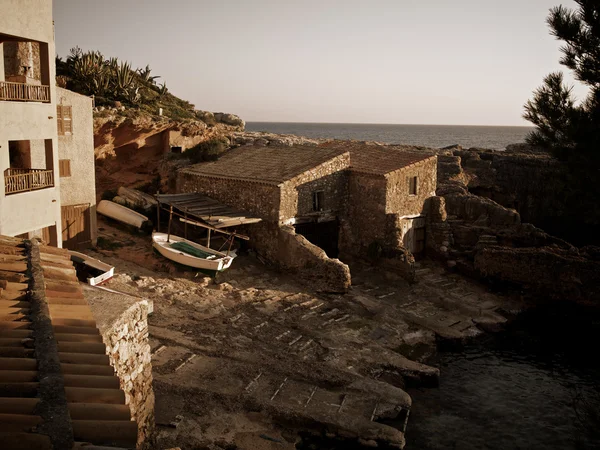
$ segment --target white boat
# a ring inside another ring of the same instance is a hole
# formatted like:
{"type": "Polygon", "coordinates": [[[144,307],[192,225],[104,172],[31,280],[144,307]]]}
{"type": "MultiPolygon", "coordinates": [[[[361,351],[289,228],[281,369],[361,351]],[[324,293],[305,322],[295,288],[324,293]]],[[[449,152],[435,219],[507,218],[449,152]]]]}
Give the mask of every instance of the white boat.
{"type": "Polygon", "coordinates": [[[97,212],[103,215],[121,222],[141,229],[149,223],[149,218],[126,207],[107,200],[101,200],[97,206],[97,212]]]}
{"type": "Polygon", "coordinates": [[[91,286],[96,286],[112,278],[114,274],[114,267],[101,261],[79,252],[69,250],[70,258],[77,266],[77,271],[78,275],[82,274],[91,286]]]}
{"type": "Polygon", "coordinates": [[[228,255],[209,248],[177,236],[170,235],[169,240],[167,233],[155,232],[152,235],[153,247],[163,256],[177,263],[191,267],[204,270],[218,272],[229,268],[235,256],[234,252],[228,255]],[[181,243],[187,244],[197,250],[199,254],[204,254],[205,256],[200,256],[194,255],[173,247],[171,245],[181,243]]]}

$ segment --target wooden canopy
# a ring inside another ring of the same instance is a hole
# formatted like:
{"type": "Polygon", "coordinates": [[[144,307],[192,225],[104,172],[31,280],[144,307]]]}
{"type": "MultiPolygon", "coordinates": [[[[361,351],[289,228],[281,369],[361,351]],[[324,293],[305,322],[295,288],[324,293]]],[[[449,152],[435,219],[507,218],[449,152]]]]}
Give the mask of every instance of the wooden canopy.
{"type": "Polygon", "coordinates": [[[159,203],[163,203],[174,207],[185,213],[188,216],[197,218],[218,229],[260,222],[262,219],[248,212],[240,210],[226,205],[214,199],[199,193],[185,193],[183,194],[159,194],[156,196],[159,203]]]}

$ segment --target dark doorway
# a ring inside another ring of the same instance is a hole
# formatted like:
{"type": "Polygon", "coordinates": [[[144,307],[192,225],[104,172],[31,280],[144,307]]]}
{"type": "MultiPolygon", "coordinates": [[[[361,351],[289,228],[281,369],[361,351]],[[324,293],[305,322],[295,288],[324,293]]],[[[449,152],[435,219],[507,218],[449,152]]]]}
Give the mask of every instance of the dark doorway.
{"type": "Polygon", "coordinates": [[[339,222],[336,220],[322,223],[312,222],[295,225],[295,228],[296,233],[302,235],[313,244],[319,247],[325,251],[328,257],[333,258],[337,258],[339,254],[338,239],[339,241],[339,222]]]}

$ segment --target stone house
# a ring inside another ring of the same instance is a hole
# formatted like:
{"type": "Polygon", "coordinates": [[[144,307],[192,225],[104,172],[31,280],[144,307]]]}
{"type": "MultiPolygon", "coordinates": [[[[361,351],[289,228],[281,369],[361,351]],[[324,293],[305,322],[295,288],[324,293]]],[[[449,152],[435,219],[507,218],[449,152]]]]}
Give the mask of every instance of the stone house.
{"type": "Polygon", "coordinates": [[[95,202],[94,195],[88,195],[94,188],[93,163],[92,101],[55,86],[55,52],[52,2],[44,0],[1,0],[0,5],[5,14],[0,15],[0,172],[4,180],[0,194],[0,234],[25,237],[39,236],[54,246],[71,245],[75,247],[94,240],[95,219],[90,208],[95,202]],[[72,206],[85,203],[91,206],[86,209],[72,206]]]}
{"type": "Polygon", "coordinates": [[[282,239],[280,235],[283,231],[303,236],[311,243],[325,251],[330,258],[360,255],[365,256],[369,248],[375,245],[383,249],[409,251],[418,253],[425,249],[425,234],[424,205],[427,198],[435,195],[437,172],[437,157],[432,155],[361,143],[335,141],[318,146],[244,146],[231,150],[215,161],[198,164],[178,171],[177,192],[200,192],[231,206],[247,210],[261,217],[264,222],[249,226],[247,230],[257,251],[269,259],[287,266],[293,265],[289,247],[291,238],[282,239]]]}

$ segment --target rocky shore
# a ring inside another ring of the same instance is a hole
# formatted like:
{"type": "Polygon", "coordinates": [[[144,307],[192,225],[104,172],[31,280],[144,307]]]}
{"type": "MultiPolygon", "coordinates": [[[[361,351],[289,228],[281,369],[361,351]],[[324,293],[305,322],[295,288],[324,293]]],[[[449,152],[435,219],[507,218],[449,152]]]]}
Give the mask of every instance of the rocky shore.
{"type": "MultiPolygon", "coordinates": [[[[353,276],[351,289],[344,295],[319,292],[301,280],[263,264],[260,260],[246,254],[217,282],[175,268],[151,252],[145,236],[132,236],[108,221],[101,225],[101,236],[118,244],[114,250],[101,250],[97,257],[115,265],[119,272],[110,286],[125,292],[141,292],[155,303],[155,312],[149,323],[159,445],[186,448],[294,448],[307,433],[342,446],[401,448],[405,445],[403,430],[412,401],[404,390],[408,386],[436,386],[440,370],[425,363],[441,342],[461,342],[501,328],[508,318],[535,302],[559,299],[597,305],[600,282],[600,251],[594,247],[576,247],[524,221],[523,216],[537,220],[541,212],[535,205],[536,189],[561,170],[556,160],[531,148],[510,147],[504,152],[454,147],[441,149],[371,143],[396,151],[422,152],[438,155],[438,192],[426,203],[428,260],[414,264],[412,285],[399,275],[397,268],[385,261],[349,261],[353,276]]],[[[95,121],[99,187],[114,188],[116,182],[134,187],[154,182],[153,189],[170,189],[175,171],[191,163],[184,153],[173,158],[155,136],[169,129],[191,142],[220,141],[225,148],[247,145],[316,146],[326,141],[290,135],[243,131],[243,124],[230,117],[204,114],[199,121],[177,122],[168,119],[115,117],[112,112],[98,115],[95,121]]]]}

